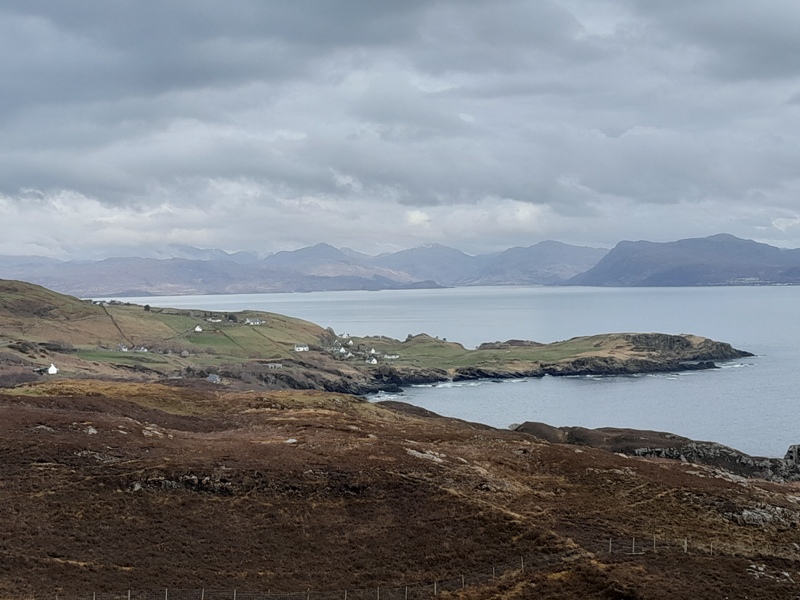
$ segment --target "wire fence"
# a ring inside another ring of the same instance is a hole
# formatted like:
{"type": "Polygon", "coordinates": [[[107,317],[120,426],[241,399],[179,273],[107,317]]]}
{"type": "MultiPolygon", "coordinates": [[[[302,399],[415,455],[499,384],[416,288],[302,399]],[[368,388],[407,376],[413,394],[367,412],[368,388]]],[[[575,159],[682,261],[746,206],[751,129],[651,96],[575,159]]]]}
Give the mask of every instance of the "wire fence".
{"type": "Polygon", "coordinates": [[[800,561],[800,545],[796,544],[757,548],[731,544],[720,541],[699,540],[688,537],[682,539],[666,538],[655,535],[625,538],[616,537],[598,538],[585,546],[585,551],[577,548],[557,553],[525,556],[512,561],[442,580],[389,586],[380,586],[324,591],[311,590],[290,592],[260,591],[202,588],[162,588],[154,590],[126,590],[119,592],[87,593],[75,595],[37,595],[34,600],[420,600],[433,598],[445,592],[453,592],[467,587],[486,583],[512,573],[521,573],[572,562],[581,557],[602,556],[613,559],[657,558],[659,554],[685,554],[709,556],[745,556],[751,559],[769,556],[800,561]]]}
{"type": "Polygon", "coordinates": [[[171,588],[139,591],[131,590],[114,593],[92,593],[76,595],[36,596],[37,600],[421,600],[435,597],[445,592],[452,592],[471,586],[486,583],[510,573],[539,569],[561,563],[584,554],[579,551],[571,550],[561,553],[521,557],[514,561],[463,574],[452,578],[429,582],[390,586],[327,591],[317,591],[311,590],[291,592],[224,590],[205,588],[193,589],[171,588]]]}
{"type": "Polygon", "coordinates": [[[599,554],[605,554],[619,556],[635,556],[672,553],[712,556],[734,556],[754,558],[759,557],[774,557],[793,560],[800,560],[800,544],[748,545],[741,543],[731,543],[724,540],[687,537],[678,539],[661,537],[656,534],[645,535],[636,537],[620,538],[610,537],[597,541],[586,549],[593,550],[599,554]]]}

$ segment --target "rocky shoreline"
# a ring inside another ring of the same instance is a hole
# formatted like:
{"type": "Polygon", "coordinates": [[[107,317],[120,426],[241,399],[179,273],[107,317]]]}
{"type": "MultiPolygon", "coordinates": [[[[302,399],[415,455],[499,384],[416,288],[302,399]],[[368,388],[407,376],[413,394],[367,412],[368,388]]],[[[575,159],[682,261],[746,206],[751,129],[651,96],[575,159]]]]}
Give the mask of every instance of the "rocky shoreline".
{"type": "Polygon", "coordinates": [[[720,367],[713,361],[687,362],[668,361],[660,363],[655,361],[639,360],[635,359],[623,360],[595,357],[556,363],[542,363],[533,369],[522,371],[493,370],[474,367],[460,368],[456,370],[453,381],[459,381],[485,379],[538,378],[546,375],[555,376],[584,376],[588,375],[601,376],[630,375],[665,372],[676,372],[715,369],[720,367]]]}
{"type": "Polygon", "coordinates": [[[556,427],[537,422],[526,422],[513,428],[544,441],[596,448],[636,457],[673,460],[712,467],[741,478],[756,478],[779,483],[800,481],[800,466],[796,447],[792,446],[784,458],[756,457],[716,442],[692,440],[672,433],[619,428],[606,428],[590,429],[582,427],[556,427]]]}
{"type": "Polygon", "coordinates": [[[450,373],[441,369],[416,369],[412,370],[396,367],[381,367],[376,373],[375,384],[384,391],[399,391],[405,386],[440,383],[447,381],[496,380],[545,377],[545,375],[556,376],[611,376],[694,371],[720,368],[717,361],[725,361],[754,356],[750,352],[739,350],[727,343],[704,339],[699,345],[693,345],[683,336],[660,334],[625,334],[626,338],[632,341],[636,349],[650,353],[651,357],[584,356],[562,361],[536,363],[527,368],[506,367],[490,368],[476,366],[456,368],[450,373]]]}
{"type": "MultiPolygon", "coordinates": [[[[315,362],[309,359],[286,364],[282,370],[259,370],[252,364],[246,374],[275,389],[312,389],[365,396],[381,392],[398,393],[409,386],[430,385],[452,381],[499,380],[528,378],[582,376],[626,376],[646,374],[706,370],[719,368],[718,361],[726,361],[751,356],[751,353],[733,348],[730,344],[706,339],[691,340],[686,336],[659,334],[617,334],[619,339],[627,345],[626,351],[617,355],[588,355],[554,361],[507,361],[496,366],[460,366],[449,368],[412,366],[399,364],[383,364],[346,369],[341,368],[338,362],[315,362]]],[[[219,371],[223,377],[242,379],[242,374],[229,369],[219,371]]]]}

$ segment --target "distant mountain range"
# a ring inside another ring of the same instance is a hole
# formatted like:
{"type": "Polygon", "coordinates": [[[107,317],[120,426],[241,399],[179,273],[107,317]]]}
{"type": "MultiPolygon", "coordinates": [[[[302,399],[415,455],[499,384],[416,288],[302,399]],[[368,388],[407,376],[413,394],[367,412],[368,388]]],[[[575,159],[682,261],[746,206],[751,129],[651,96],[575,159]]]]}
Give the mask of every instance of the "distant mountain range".
{"type": "Polygon", "coordinates": [[[260,259],[252,253],[183,247],[172,248],[181,258],[113,258],[97,261],[63,261],[39,257],[0,256],[0,278],[25,280],[64,293],[84,297],[251,293],[340,290],[373,290],[467,286],[528,285],[635,286],[682,286],[800,284],[800,249],[786,250],[725,234],[662,243],[622,241],[611,251],[547,241],[528,247],[516,247],[497,253],[475,256],[437,244],[374,256],[322,244],[291,251],[282,251],[260,259]]]}
{"type": "Polygon", "coordinates": [[[562,283],[593,266],[608,250],[580,247],[549,241],[525,248],[514,248],[494,254],[472,256],[455,249],[435,244],[398,252],[372,256],[323,244],[292,251],[282,251],[260,259],[249,253],[229,254],[220,250],[203,250],[181,247],[181,258],[113,258],[97,261],[66,261],[37,257],[0,256],[0,278],[26,280],[59,292],[84,297],[246,293],[340,290],[366,290],[424,288],[471,285],[545,285],[562,283]]]}

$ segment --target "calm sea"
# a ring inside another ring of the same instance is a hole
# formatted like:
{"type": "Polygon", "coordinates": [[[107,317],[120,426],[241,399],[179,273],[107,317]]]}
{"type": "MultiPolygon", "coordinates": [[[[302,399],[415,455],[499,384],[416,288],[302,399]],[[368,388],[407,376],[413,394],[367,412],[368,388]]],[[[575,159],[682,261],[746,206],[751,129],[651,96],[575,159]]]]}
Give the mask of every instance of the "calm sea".
{"type": "Polygon", "coordinates": [[[120,299],[143,304],[224,311],[264,310],[306,319],[351,335],[387,335],[400,339],[423,332],[474,347],[483,341],[526,339],[548,342],[597,333],[629,331],[675,333],[693,333],[728,342],[758,356],[728,363],[716,371],[628,377],[577,377],[498,382],[474,382],[410,388],[396,398],[446,415],[503,427],[529,420],[557,425],[610,426],[668,431],[695,439],[717,441],[754,455],[782,456],[789,444],[800,443],[800,318],[800,287],[628,288],[478,287],[430,290],[196,296],[120,299]]]}

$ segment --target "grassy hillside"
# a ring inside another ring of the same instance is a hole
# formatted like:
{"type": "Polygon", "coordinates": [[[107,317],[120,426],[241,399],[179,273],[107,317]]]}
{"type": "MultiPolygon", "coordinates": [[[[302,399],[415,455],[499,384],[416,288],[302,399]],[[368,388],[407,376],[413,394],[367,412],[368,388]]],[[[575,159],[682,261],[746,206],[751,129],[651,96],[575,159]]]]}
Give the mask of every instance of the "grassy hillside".
{"type": "Polygon", "coordinates": [[[237,362],[248,359],[277,360],[292,357],[295,344],[305,344],[318,347],[329,332],[311,323],[277,314],[245,312],[230,315],[191,310],[174,310],[117,303],[101,305],[52,292],[41,287],[21,282],[0,281],[0,344],[13,351],[17,349],[34,361],[46,362],[54,351],[64,350],[59,357],[68,369],[89,373],[100,364],[129,366],[138,365],[164,373],[191,365],[199,366],[237,362]],[[259,326],[245,325],[246,318],[260,319],[259,326]]]}
{"type": "Polygon", "coordinates": [[[59,294],[31,284],[0,280],[0,384],[5,376],[12,384],[35,369],[57,362],[62,375],[146,377],[223,375],[229,384],[275,388],[306,388],[363,393],[410,381],[434,381],[454,377],[506,376],[581,373],[623,373],[676,369],[682,361],[726,359],[738,355],[730,346],[691,336],[616,334],[576,338],[551,344],[519,343],[497,343],[469,351],[459,343],[419,334],[402,341],[384,337],[348,338],[306,321],[272,313],[249,311],[226,313],[134,305],[118,302],[98,304],[59,294]]]}

